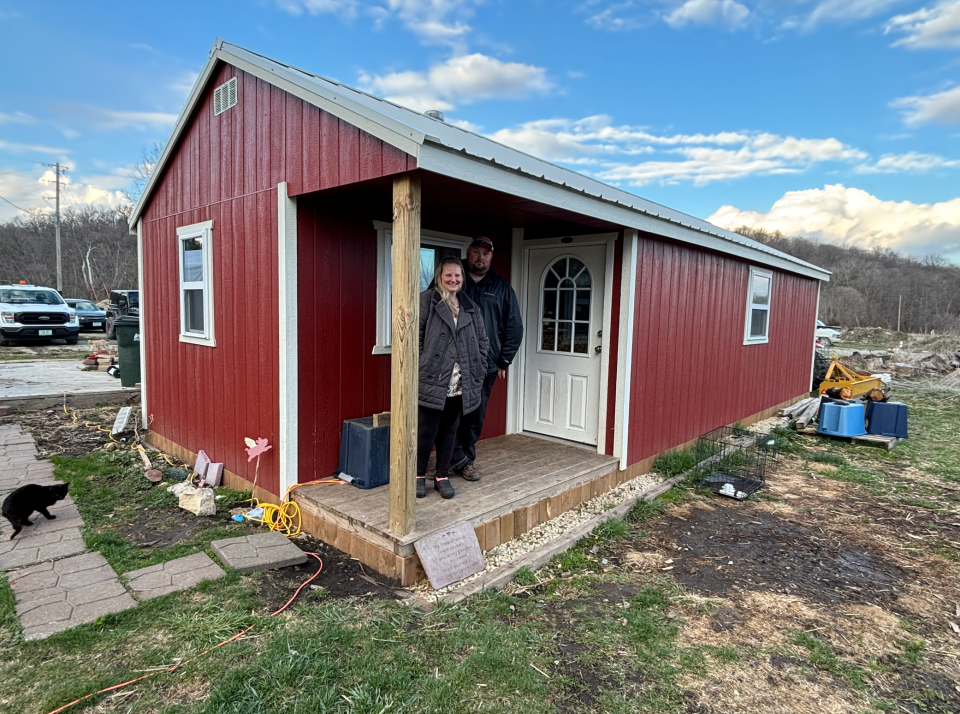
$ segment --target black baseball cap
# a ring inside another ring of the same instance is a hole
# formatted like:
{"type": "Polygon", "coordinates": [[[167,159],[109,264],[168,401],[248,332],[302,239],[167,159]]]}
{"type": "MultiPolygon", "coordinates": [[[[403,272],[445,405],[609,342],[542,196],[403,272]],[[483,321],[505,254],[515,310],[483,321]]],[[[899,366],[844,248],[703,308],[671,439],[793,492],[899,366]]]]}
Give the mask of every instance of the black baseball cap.
{"type": "Polygon", "coordinates": [[[494,246],[492,241],[490,238],[483,236],[478,236],[474,238],[469,247],[480,246],[486,247],[492,251],[494,250],[494,246]]]}

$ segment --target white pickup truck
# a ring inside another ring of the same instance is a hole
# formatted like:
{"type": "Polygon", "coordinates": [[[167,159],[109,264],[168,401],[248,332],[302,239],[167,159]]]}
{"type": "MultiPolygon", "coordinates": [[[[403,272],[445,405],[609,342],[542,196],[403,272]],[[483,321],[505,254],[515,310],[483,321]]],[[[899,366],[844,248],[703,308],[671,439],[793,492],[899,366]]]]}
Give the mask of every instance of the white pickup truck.
{"type": "Polygon", "coordinates": [[[841,333],[837,330],[831,327],[826,326],[819,318],[816,322],[815,337],[823,347],[829,347],[834,343],[839,341],[841,333]]]}
{"type": "Polygon", "coordinates": [[[0,346],[7,346],[13,341],[28,341],[62,339],[68,344],[73,345],[78,343],[79,325],[76,312],[66,304],[62,297],[53,289],[33,285],[18,284],[14,285],[0,285],[0,346]]]}

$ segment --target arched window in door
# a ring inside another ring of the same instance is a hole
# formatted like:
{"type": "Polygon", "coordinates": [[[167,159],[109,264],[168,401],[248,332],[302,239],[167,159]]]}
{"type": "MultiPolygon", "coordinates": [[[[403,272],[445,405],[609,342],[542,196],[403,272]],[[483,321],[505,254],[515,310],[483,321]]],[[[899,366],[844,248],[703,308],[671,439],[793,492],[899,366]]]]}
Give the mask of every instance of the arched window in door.
{"type": "Polygon", "coordinates": [[[553,262],[546,270],[542,281],[540,343],[540,351],[588,355],[591,310],[592,282],[590,272],[583,262],[574,257],[561,257],[553,262]]]}

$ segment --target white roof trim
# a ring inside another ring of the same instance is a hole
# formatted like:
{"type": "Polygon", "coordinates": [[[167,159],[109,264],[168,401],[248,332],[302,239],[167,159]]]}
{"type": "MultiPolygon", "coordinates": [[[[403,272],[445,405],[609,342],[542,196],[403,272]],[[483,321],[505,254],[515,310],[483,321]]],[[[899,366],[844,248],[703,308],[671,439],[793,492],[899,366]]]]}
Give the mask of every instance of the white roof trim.
{"type": "Polygon", "coordinates": [[[227,62],[340,118],[415,157],[419,168],[604,220],[708,248],[790,272],[825,281],[830,279],[828,271],[719,227],[506,146],[492,140],[393,103],[217,39],[182,111],[155,169],[130,217],[131,226],[135,225],[148,200],[218,61],[227,62]]]}

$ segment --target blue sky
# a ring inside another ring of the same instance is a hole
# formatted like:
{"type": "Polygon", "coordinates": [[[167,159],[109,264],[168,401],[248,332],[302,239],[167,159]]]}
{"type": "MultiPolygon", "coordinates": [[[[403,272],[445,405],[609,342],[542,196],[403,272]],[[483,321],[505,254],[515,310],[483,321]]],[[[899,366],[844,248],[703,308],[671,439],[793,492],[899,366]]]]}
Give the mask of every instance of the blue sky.
{"type": "Polygon", "coordinates": [[[893,248],[916,255],[938,253],[960,263],[960,0],[597,0],[508,2],[504,0],[260,0],[77,3],[0,0],[0,197],[0,220],[19,215],[17,209],[50,208],[49,163],[60,161],[70,167],[65,204],[118,203],[144,147],[164,141],[216,36],[418,109],[442,108],[448,120],[722,226],[760,225],[826,241],[893,248]]]}

